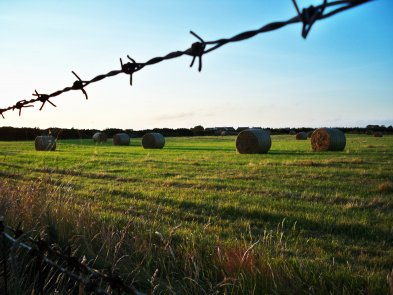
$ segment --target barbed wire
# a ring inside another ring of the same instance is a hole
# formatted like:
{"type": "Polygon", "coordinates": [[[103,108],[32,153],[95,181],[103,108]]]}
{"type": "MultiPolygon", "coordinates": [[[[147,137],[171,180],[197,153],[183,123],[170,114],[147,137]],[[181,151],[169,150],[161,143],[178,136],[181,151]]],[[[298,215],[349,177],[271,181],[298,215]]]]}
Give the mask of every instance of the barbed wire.
{"type": "Polygon", "coordinates": [[[8,273],[7,262],[9,255],[12,261],[16,259],[13,254],[16,248],[25,249],[30,255],[30,259],[38,259],[37,275],[38,277],[34,285],[35,294],[44,294],[44,284],[46,277],[43,271],[44,267],[43,264],[49,265],[52,269],[64,275],[83,286],[84,291],[96,294],[109,295],[110,293],[101,287],[104,285],[109,286],[112,291],[124,292],[124,294],[143,295],[143,293],[139,292],[135,287],[125,284],[119,276],[111,272],[105,273],[96,269],[89,267],[85,258],[81,259],[71,255],[71,249],[69,246],[64,252],[58,249],[54,246],[50,246],[48,242],[42,239],[34,239],[30,237],[20,229],[20,224],[15,229],[5,224],[4,219],[0,216],[0,235],[2,238],[3,256],[1,257],[3,265],[4,289],[4,294],[8,295],[8,273]],[[10,254],[6,255],[6,240],[12,244],[10,248],[10,254]],[[65,262],[66,266],[59,265],[55,260],[65,262]],[[55,258],[54,260],[50,256],[55,258]]]}
{"type": "Polygon", "coordinates": [[[88,96],[85,87],[109,77],[112,77],[122,73],[130,76],[130,85],[132,85],[133,79],[133,74],[148,66],[186,55],[193,57],[190,66],[191,68],[198,57],[198,71],[202,71],[202,59],[203,55],[213,51],[229,43],[242,41],[253,37],[259,34],[279,29],[290,24],[298,23],[302,23],[302,37],[306,38],[315,22],[329,17],[367,2],[371,2],[373,0],[339,0],[333,1],[323,0],[323,4],[316,6],[311,5],[301,11],[297,5],[296,0],[292,0],[298,14],[294,17],[286,21],[274,22],[268,24],[256,30],[247,31],[236,35],[230,38],[225,38],[212,41],[205,41],[193,31],[189,32],[199,40],[192,44],[190,48],[182,51],[175,51],[161,57],[155,57],[143,63],[137,62],[127,54],[128,62],[124,64],[120,57],[120,69],[111,71],[106,74],[102,74],[95,77],[90,80],[82,80],[73,70],[72,73],[77,79],[72,85],[56,91],[50,94],[39,93],[36,89],[32,95],[37,98],[26,100],[20,100],[13,105],[6,108],[0,108],[0,115],[4,118],[4,112],[18,110],[20,116],[23,108],[33,107],[35,102],[42,102],[41,106],[39,110],[42,110],[46,102],[55,107],[57,106],[49,100],[50,99],[72,90],[81,91],[88,100],[88,96]],[[329,8],[333,9],[329,12],[325,12],[329,8]]]}

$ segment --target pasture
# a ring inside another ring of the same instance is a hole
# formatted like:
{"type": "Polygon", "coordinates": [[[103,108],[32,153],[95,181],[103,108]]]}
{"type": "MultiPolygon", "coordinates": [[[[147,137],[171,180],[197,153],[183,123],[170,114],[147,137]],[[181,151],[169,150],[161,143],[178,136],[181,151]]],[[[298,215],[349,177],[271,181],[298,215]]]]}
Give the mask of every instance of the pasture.
{"type": "Polygon", "coordinates": [[[166,138],[166,146],[161,150],[146,150],[141,147],[141,139],[131,139],[131,146],[113,146],[110,140],[103,144],[96,144],[91,140],[59,140],[55,152],[36,152],[32,142],[0,142],[0,209],[11,223],[16,224],[22,218],[25,227],[39,227],[56,243],[73,242],[79,253],[85,254],[98,265],[115,264],[118,270],[145,291],[154,289],[156,293],[197,294],[227,293],[264,294],[383,294],[387,292],[386,275],[393,259],[393,136],[378,138],[365,135],[347,135],[347,144],[344,152],[312,152],[309,140],[294,140],[293,136],[273,135],[272,147],[268,154],[246,155],[236,154],[234,136],[212,137],[166,138]]]}

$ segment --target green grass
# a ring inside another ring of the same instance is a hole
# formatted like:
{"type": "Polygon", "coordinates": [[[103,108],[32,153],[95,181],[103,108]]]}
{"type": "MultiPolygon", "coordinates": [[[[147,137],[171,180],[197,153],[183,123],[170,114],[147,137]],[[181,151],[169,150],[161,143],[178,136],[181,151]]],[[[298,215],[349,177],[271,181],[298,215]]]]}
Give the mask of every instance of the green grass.
{"type": "Polygon", "coordinates": [[[144,150],[140,145],[140,139],[133,139],[130,147],[113,146],[109,143],[97,145],[90,140],[58,140],[56,152],[35,152],[32,142],[0,142],[0,177],[16,186],[43,181],[56,190],[64,191],[75,208],[90,207],[95,220],[122,228],[132,220],[140,242],[156,237],[153,244],[160,244],[160,235],[169,242],[161,247],[166,254],[170,247],[176,256],[176,263],[168,268],[157,262],[162,260],[157,253],[142,257],[134,256],[132,262],[144,265],[144,273],[132,273],[144,288],[156,268],[160,268],[160,277],[167,283],[159,285],[163,293],[192,291],[197,294],[214,292],[243,293],[317,294],[324,293],[349,294],[386,294],[385,277],[393,260],[393,136],[378,138],[360,135],[347,135],[347,146],[344,152],[312,152],[309,141],[295,141],[292,136],[272,136],[272,148],[267,155],[240,155],[235,152],[235,137],[166,138],[166,147],[161,150],[144,150]],[[199,256],[199,265],[204,275],[196,275],[188,263],[199,256]],[[218,285],[228,279],[231,287],[218,285]],[[169,284],[183,282],[177,287],[169,284]]]}

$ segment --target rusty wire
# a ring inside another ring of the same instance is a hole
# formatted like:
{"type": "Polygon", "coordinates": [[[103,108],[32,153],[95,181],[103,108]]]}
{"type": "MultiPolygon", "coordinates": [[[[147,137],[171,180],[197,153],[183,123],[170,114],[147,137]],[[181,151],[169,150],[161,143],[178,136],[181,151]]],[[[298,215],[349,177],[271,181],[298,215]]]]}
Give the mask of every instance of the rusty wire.
{"type": "MultiPolygon", "coordinates": [[[[118,291],[122,294],[143,295],[143,293],[139,292],[134,286],[130,286],[124,283],[122,279],[117,275],[110,272],[108,274],[88,266],[85,260],[71,255],[71,249],[69,248],[65,251],[61,251],[54,246],[52,246],[46,241],[42,239],[25,238],[26,234],[20,228],[20,224],[15,229],[6,225],[2,217],[0,217],[0,237],[2,237],[3,255],[2,259],[3,265],[4,287],[3,294],[8,295],[8,280],[7,259],[10,254],[6,255],[6,240],[13,245],[9,249],[19,248],[27,251],[32,259],[37,258],[40,262],[40,267],[37,268],[38,280],[43,283],[46,279],[42,271],[45,264],[49,266],[54,270],[63,274],[74,281],[84,286],[84,290],[96,294],[109,295],[109,292],[102,288],[103,285],[109,286],[112,291],[118,291]],[[62,266],[54,260],[64,262],[67,266],[62,266]],[[49,258],[54,257],[54,259],[49,258]]],[[[43,294],[43,284],[35,291],[43,294]]]]}
{"type": "Polygon", "coordinates": [[[302,23],[302,37],[306,38],[315,22],[329,17],[346,10],[373,0],[341,0],[331,1],[323,0],[323,4],[316,6],[312,5],[300,11],[298,6],[296,0],[292,0],[298,14],[294,17],[286,21],[274,22],[268,24],[256,30],[247,31],[236,35],[230,38],[225,38],[212,41],[205,41],[193,31],[189,32],[198,39],[190,48],[182,51],[175,51],[161,57],[155,57],[143,63],[134,61],[134,59],[127,55],[129,62],[124,63],[120,57],[120,69],[111,71],[106,74],[99,75],[89,80],[83,81],[73,70],[72,73],[77,79],[72,85],[49,94],[39,94],[36,89],[34,94],[35,98],[28,100],[20,100],[15,104],[6,108],[0,108],[0,114],[4,119],[4,113],[11,110],[19,110],[19,117],[23,108],[32,107],[34,103],[38,102],[42,103],[40,110],[42,110],[46,102],[50,103],[52,106],[57,107],[49,99],[60,95],[66,92],[74,90],[81,90],[87,100],[88,96],[85,87],[106,78],[115,76],[122,73],[130,76],[130,85],[132,85],[133,74],[147,66],[152,65],[168,60],[186,55],[192,56],[191,68],[198,57],[198,71],[202,71],[202,56],[207,53],[211,52],[226,44],[245,40],[253,37],[259,34],[279,29],[290,24],[298,23],[302,23]],[[329,12],[325,11],[329,8],[333,9],[329,12]]]}

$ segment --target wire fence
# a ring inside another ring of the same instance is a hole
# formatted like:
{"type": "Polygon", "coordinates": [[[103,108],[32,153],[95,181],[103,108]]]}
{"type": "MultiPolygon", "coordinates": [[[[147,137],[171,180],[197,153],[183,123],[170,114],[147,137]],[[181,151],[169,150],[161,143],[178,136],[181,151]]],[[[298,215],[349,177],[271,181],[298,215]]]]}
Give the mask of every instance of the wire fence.
{"type": "Polygon", "coordinates": [[[72,85],[48,94],[39,93],[36,89],[32,95],[36,98],[28,100],[24,99],[17,102],[13,105],[6,108],[0,108],[0,114],[4,119],[4,112],[18,110],[20,116],[23,108],[34,107],[33,103],[41,102],[41,111],[47,102],[56,108],[56,106],[50,99],[72,90],[81,91],[88,100],[88,95],[85,89],[88,85],[119,74],[126,74],[130,76],[130,85],[132,85],[133,79],[133,74],[148,66],[186,55],[193,57],[190,66],[191,68],[198,58],[198,71],[202,71],[202,59],[203,55],[213,51],[229,43],[242,41],[253,37],[257,35],[279,29],[290,24],[302,23],[302,37],[306,38],[315,22],[323,19],[373,0],[344,0],[330,1],[324,0],[322,4],[317,6],[310,6],[300,10],[295,0],[292,0],[298,15],[286,21],[273,22],[263,26],[258,29],[244,32],[236,35],[230,38],[225,38],[212,41],[205,41],[193,31],[189,32],[199,40],[192,44],[190,48],[182,51],[174,51],[164,56],[159,57],[155,57],[145,62],[137,62],[127,54],[129,61],[124,63],[120,57],[120,69],[111,71],[105,74],[98,75],[90,80],[82,80],[73,70],[72,73],[77,79],[72,85]]]}
{"type": "Polygon", "coordinates": [[[122,294],[143,295],[133,286],[127,285],[119,276],[109,271],[100,271],[89,266],[85,257],[81,259],[75,256],[71,255],[71,249],[62,250],[58,247],[50,244],[42,238],[34,239],[20,229],[20,225],[15,229],[6,225],[3,219],[0,216],[0,232],[2,255],[0,258],[2,270],[0,273],[0,280],[2,278],[3,289],[0,293],[6,295],[11,294],[15,294],[15,290],[10,290],[12,286],[9,283],[11,273],[18,273],[17,266],[17,259],[22,260],[24,266],[17,276],[19,285],[23,280],[21,276],[29,277],[27,285],[32,285],[30,294],[37,294],[60,293],[63,291],[73,294],[99,294],[103,295],[112,294],[122,294]],[[25,256],[19,253],[20,249],[25,252],[25,256]],[[30,267],[30,272],[26,271],[30,267]]]}

